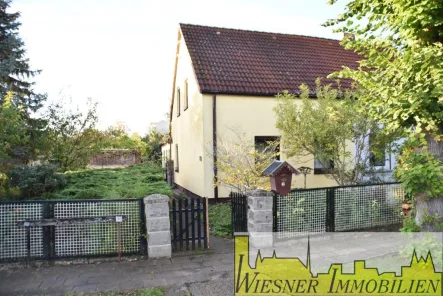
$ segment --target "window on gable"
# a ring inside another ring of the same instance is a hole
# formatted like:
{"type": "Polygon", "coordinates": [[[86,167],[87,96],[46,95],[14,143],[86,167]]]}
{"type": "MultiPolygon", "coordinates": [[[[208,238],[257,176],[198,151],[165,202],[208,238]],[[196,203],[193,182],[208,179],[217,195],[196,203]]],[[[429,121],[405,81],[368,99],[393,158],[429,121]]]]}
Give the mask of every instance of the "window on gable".
{"type": "Polygon", "coordinates": [[[270,151],[269,149],[273,148],[275,153],[277,153],[277,155],[272,159],[270,159],[270,161],[275,160],[280,160],[280,153],[279,155],[280,149],[280,138],[276,136],[255,136],[255,150],[261,153],[270,151]],[[274,147],[276,148],[272,147],[274,142],[277,142],[276,146],[274,147]]]}
{"type": "Polygon", "coordinates": [[[188,80],[185,80],[184,91],[184,109],[185,111],[188,107],[188,95],[189,97],[188,88],[188,80]]]}
{"type": "Polygon", "coordinates": [[[319,156],[321,155],[321,151],[319,147],[317,150],[317,152],[314,156],[314,174],[327,174],[330,170],[334,168],[334,164],[332,160],[324,160],[323,157],[319,156]]]}
{"type": "Polygon", "coordinates": [[[369,161],[371,166],[380,166],[384,167],[385,165],[386,158],[385,147],[379,143],[378,143],[376,139],[376,135],[372,132],[369,136],[370,157],[369,161]]]}
{"type": "Polygon", "coordinates": [[[178,144],[176,144],[175,147],[176,151],[175,152],[175,172],[179,172],[179,155],[178,144]]]}
{"type": "Polygon", "coordinates": [[[176,94],[177,102],[177,117],[180,116],[180,112],[181,106],[180,108],[181,103],[180,92],[180,88],[177,88],[177,96],[176,94]]]}

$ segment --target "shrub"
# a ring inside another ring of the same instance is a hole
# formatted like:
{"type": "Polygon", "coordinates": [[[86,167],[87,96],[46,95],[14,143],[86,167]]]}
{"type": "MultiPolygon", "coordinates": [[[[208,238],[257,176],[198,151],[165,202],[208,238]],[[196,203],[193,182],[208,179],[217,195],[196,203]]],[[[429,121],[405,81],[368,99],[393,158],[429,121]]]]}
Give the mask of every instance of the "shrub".
{"type": "Polygon", "coordinates": [[[410,217],[406,217],[403,222],[403,227],[399,230],[402,232],[419,232],[420,230],[420,226],[416,225],[414,218],[410,217]]]}
{"type": "Polygon", "coordinates": [[[164,180],[162,169],[156,166],[150,166],[146,164],[140,164],[122,168],[90,169],[68,172],[64,173],[68,181],[67,187],[62,190],[58,190],[50,194],[47,194],[50,199],[104,199],[127,198],[142,198],[152,194],[163,194],[171,196],[172,192],[170,187],[164,180]]]}
{"type": "Polygon", "coordinates": [[[231,209],[230,204],[217,204],[209,206],[209,222],[211,233],[218,236],[231,236],[232,229],[231,220],[231,209]]]}
{"type": "Polygon", "coordinates": [[[9,185],[13,187],[18,187],[20,190],[20,197],[23,199],[27,199],[47,193],[53,192],[55,190],[65,187],[67,183],[65,176],[56,172],[56,168],[51,165],[38,165],[34,166],[16,167],[8,173],[9,185]]]}

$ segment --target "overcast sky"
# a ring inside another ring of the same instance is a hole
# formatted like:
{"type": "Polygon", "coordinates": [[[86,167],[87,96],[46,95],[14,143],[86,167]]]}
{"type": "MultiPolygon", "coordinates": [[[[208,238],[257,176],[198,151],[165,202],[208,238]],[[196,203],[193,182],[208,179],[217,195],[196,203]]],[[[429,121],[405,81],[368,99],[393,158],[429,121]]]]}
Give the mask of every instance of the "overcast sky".
{"type": "Polygon", "coordinates": [[[118,0],[14,0],[10,10],[22,12],[20,34],[24,41],[33,68],[44,70],[36,80],[36,90],[48,93],[50,100],[57,100],[61,91],[67,96],[72,97],[73,104],[83,109],[88,96],[99,102],[100,127],[104,128],[118,121],[124,121],[131,130],[142,135],[146,133],[150,123],[165,119],[165,113],[168,112],[172,83],[178,24],[185,23],[274,32],[298,34],[338,39],[342,37],[332,33],[331,29],[322,27],[322,23],[329,18],[333,18],[343,11],[346,0],[342,0],[333,6],[328,5],[326,0],[225,0],[221,1],[199,0],[118,0]]]}

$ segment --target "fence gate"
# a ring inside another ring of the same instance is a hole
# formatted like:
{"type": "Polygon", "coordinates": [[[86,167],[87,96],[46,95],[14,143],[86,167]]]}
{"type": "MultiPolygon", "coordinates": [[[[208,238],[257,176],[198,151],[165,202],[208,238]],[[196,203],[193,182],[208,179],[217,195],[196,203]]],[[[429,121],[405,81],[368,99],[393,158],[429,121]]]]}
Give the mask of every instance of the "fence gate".
{"type": "Polygon", "coordinates": [[[207,199],[205,198],[175,198],[171,200],[172,206],[170,211],[171,229],[171,242],[173,250],[177,250],[181,251],[194,250],[197,248],[208,248],[207,199]]]}
{"type": "Polygon", "coordinates": [[[402,220],[401,213],[401,205],[405,192],[400,183],[386,183],[382,184],[360,185],[293,190],[285,196],[274,195],[273,206],[273,226],[278,238],[299,236],[308,233],[316,233],[340,231],[350,231],[395,224],[400,224],[402,220]]]}
{"type": "Polygon", "coordinates": [[[29,236],[25,227],[19,227],[18,222],[31,220],[36,221],[43,219],[56,219],[97,218],[107,216],[123,215],[128,218],[121,224],[121,254],[146,253],[146,236],[143,199],[114,199],[112,200],[67,200],[45,201],[12,201],[0,202],[0,261],[6,261],[30,258],[37,259],[52,259],[82,257],[113,256],[118,254],[118,232],[116,223],[71,224],[52,226],[42,226],[29,228],[29,236]]]}
{"type": "Polygon", "coordinates": [[[247,196],[241,193],[233,192],[230,193],[231,207],[231,217],[232,233],[232,237],[235,232],[247,232],[247,211],[248,207],[247,202],[247,196]]]}

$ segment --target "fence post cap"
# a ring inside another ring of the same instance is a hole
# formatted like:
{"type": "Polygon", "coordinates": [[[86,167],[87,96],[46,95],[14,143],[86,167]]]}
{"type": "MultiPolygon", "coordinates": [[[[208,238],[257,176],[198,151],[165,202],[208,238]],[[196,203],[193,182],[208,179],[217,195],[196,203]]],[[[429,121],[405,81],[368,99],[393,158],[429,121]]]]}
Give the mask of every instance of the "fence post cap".
{"type": "Polygon", "coordinates": [[[148,196],[143,199],[145,204],[162,203],[168,202],[169,201],[169,197],[165,195],[159,194],[153,194],[148,196]]]}
{"type": "Polygon", "coordinates": [[[245,193],[246,196],[260,197],[273,196],[273,192],[260,189],[255,189],[257,190],[247,190],[245,193]]]}

